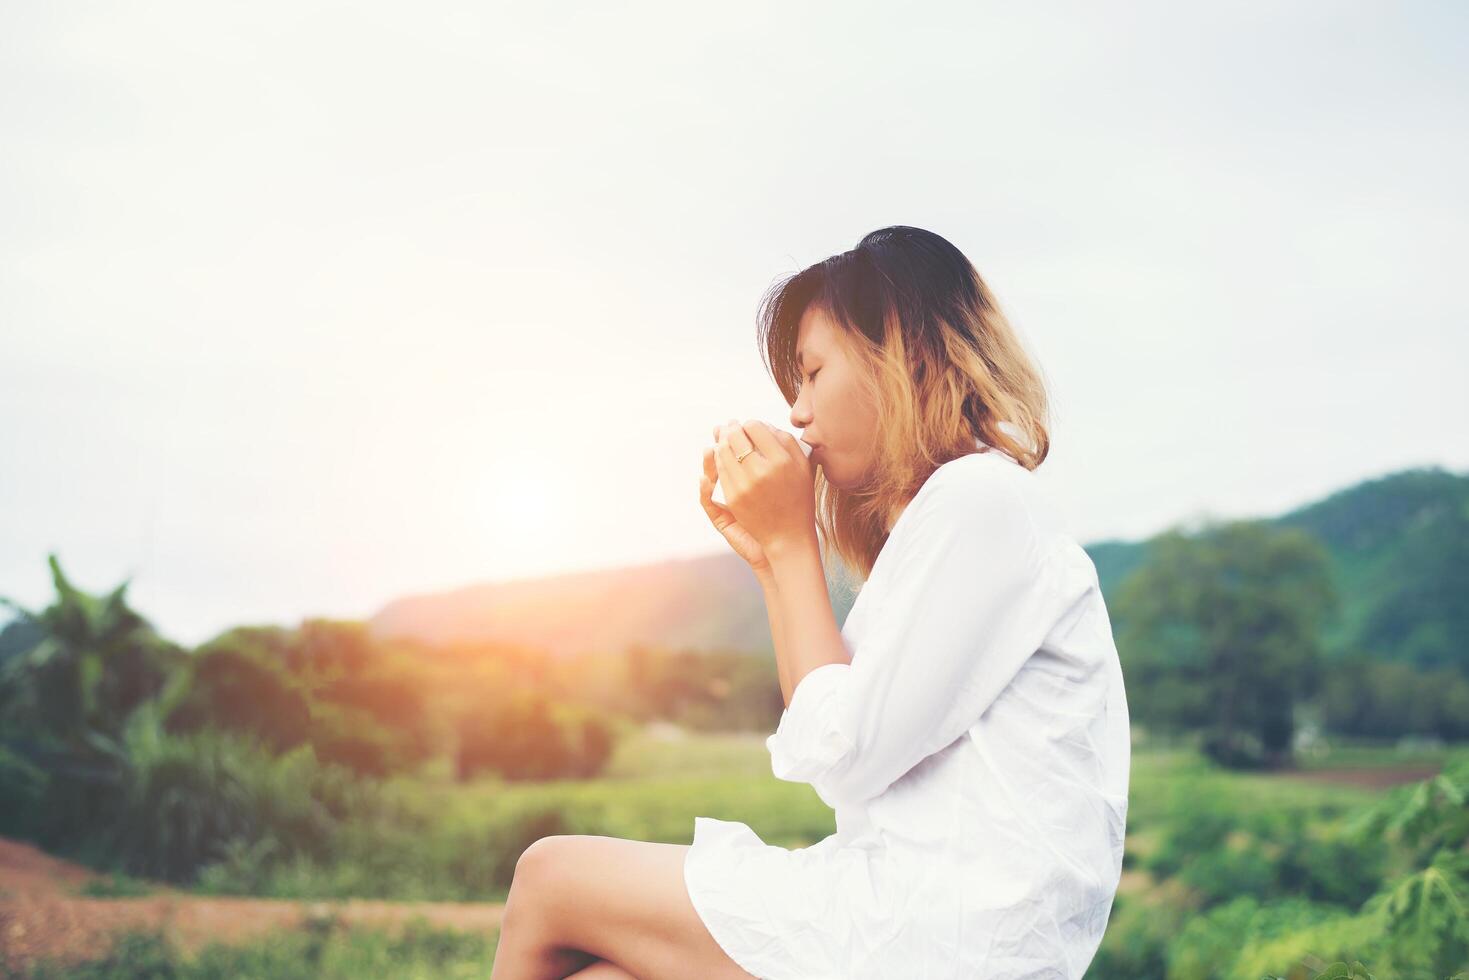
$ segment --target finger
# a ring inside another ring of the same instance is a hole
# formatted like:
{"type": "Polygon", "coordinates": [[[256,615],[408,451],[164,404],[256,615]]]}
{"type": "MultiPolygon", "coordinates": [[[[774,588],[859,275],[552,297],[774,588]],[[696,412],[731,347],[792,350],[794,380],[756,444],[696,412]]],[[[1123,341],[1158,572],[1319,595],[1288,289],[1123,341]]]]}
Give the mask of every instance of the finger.
{"type": "Polygon", "coordinates": [[[728,422],[714,424],[712,429],[713,439],[713,444],[705,448],[703,455],[704,470],[712,481],[719,479],[715,456],[719,447],[719,443],[728,426],[728,422]]]}
{"type": "Polygon", "coordinates": [[[757,440],[756,444],[761,448],[762,454],[771,457],[775,457],[778,449],[803,460],[808,458],[797,438],[789,432],[763,420],[759,423],[761,428],[769,433],[773,441],[768,447],[757,440]]]}
{"type": "Polygon", "coordinates": [[[747,477],[741,470],[743,465],[735,461],[735,454],[727,438],[722,438],[715,448],[715,459],[718,481],[724,488],[725,500],[729,501],[735,493],[745,490],[747,477]]]}
{"type": "Polygon", "coordinates": [[[713,491],[716,485],[715,480],[702,474],[699,481],[700,498],[707,503],[711,503],[722,510],[728,512],[728,507],[713,499],[713,491]]]}
{"type": "Polygon", "coordinates": [[[775,435],[775,430],[769,424],[759,420],[751,420],[744,423],[743,429],[758,452],[767,459],[776,460],[788,452],[775,435]]]}
{"type": "MultiPolygon", "coordinates": [[[[741,423],[737,422],[726,429],[725,434],[726,440],[734,452],[735,457],[744,457],[748,460],[747,452],[755,449],[750,433],[741,423]]],[[[749,428],[756,428],[753,424],[749,428]]],[[[746,465],[743,461],[740,465],[746,465]]]]}
{"type": "Polygon", "coordinates": [[[779,429],[772,426],[771,431],[782,447],[788,452],[801,460],[809,459],[796,436],[785,430],[779,429]]]}
{"type": "Polygon", "coordinates": [[[713,527],[729,541],[727,529],[733,525],[737,524],[737,520],[729,510],[712,500],[708,488],[701,490],[701,504],[713,527]]]}
{"type": "Polygon", "coordinates": [[[700,500],[703,508],[718,529],[722,529],[732,517],[728,509],[722,506],[712,499],[714,481],[706,476],[700,476],[700,500]]]}
{"type": "Polygon", "coordinates": [[[729,420],[716,424],[713,428],[713,443],[716,451],[720,442],[725,436],[730,425],[733,420],[729,420]]]}

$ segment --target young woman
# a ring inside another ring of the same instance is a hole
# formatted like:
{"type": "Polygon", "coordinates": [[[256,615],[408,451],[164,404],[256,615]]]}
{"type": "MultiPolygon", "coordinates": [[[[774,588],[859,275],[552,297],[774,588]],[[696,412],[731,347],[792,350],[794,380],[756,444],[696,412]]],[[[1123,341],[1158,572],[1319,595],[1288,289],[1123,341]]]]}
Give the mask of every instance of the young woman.
{"type": "Polygon", "coordinates": [[[743,822],[697,817],[690,847],[572,834],[538,840],[518,863],[493,978],[853,980],[908,978],[1080,978],[1096,954],[1121,872],[1130,764],[1129,711],[1111,628],[1092,562],[1063,526],[1032,472],[1048,454],[1047,397],[1040,376],[973,265],[948,240],[921,229],[898,225],[870,233],[856,246],[776,284],[761,306],[761,339],[768,366],[812,452],[808,459],[792,436],[755,421],[716,427],[700,481],[701,506],[763,586],[786,708],[767,744],[776,777],[808,783],[835,812],[837,832],[807,848],[769,846],[743,822]],[[840,631],[827,594],[827,556],[855,571],[861,589],[840,631]],[[717,476],[728,506],[710,497],[717,476]]]}

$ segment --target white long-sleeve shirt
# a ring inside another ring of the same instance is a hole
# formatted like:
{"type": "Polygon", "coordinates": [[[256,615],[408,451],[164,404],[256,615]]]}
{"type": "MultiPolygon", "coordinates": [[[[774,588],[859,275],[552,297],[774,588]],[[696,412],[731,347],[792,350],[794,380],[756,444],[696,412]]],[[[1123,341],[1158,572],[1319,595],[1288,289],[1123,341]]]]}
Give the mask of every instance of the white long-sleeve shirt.
{"type": "Polygon", "coordinates": [[[690,897],[717,942],[747,971],[766,980],[1081,977],[1099,945],[1120,876],[1130,763],[1129,713],[1111,627],[1090,557],[1064,530],[1032,473],[995,448],[944,463],[930,476],[900,515],[841,630],[852,662],[821,665],[801,678],[767,745],[776,777],[808,783],[836,813],[837,833],[810,847],[791,850],[766,844],[744,823],[698,816],[684,871],[690,897]]]}

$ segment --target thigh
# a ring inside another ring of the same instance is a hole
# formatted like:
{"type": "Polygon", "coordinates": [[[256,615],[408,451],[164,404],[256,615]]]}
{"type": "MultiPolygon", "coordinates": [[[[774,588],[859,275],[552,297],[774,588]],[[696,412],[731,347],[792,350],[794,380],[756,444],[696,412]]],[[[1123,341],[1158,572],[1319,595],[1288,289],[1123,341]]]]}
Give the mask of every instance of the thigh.
{"type": "Polygon", "coordinates": [[[596,835],[559,835],[540,839],[524,852],[516,869],[517,878],[525,874],[540,919],[547,920],[558,945],[573,948],[613,962],[640,980],[680,980],[692,976],[717,980],[749,980],[752,976],[732,961],[711,936],[690,901],[682,869],[689,845],[637,841],[596,835]]]}

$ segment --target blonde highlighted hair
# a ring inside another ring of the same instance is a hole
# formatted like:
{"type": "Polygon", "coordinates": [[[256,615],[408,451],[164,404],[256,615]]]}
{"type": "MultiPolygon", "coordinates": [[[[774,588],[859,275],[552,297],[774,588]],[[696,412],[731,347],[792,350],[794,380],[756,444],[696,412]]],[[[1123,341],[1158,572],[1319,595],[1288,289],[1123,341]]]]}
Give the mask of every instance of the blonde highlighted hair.
{"type": "Polygon", "coordinates": [[[888,537],[889,520],[941,464],[987,446],[1004,452],[1030,471],[1038,468],[1049,452],[1049,403],[1043,376],[972,263],[952,244],[935,233],[908,226],[890,226],[869,233],[851,250],[826,259],[774,284],[761,301],[758,317],[760,343],[765,364],[789,405],[797,399],[802,373],[795,356],[799,323],[809,307],[823,311],[839,328],[840,338],[856,362],[879,417],[874,443],[880,463],[864,487],[844,491],[828,483],[819,469],[816,481],[817,524],[829,570],[833,554],[864,583],[888,537]]]}

